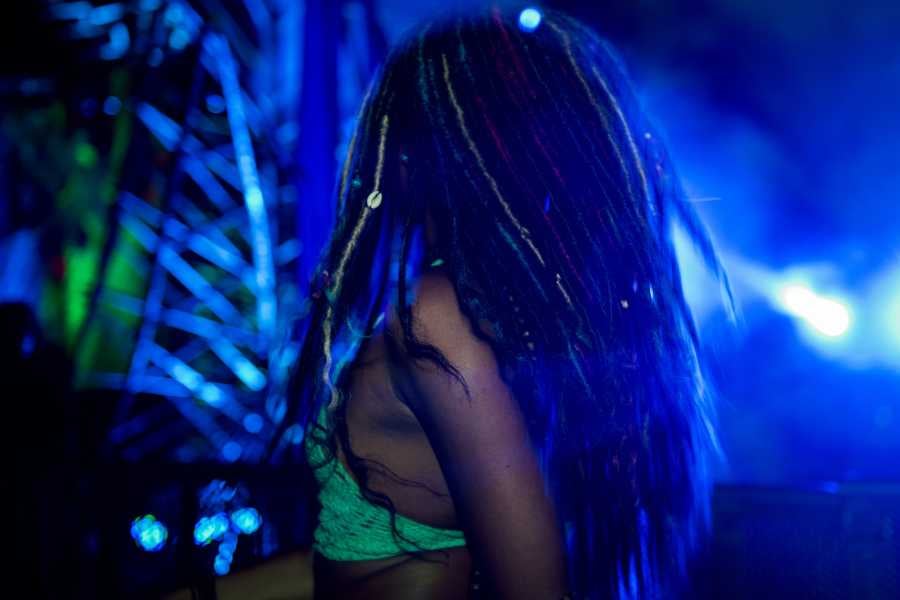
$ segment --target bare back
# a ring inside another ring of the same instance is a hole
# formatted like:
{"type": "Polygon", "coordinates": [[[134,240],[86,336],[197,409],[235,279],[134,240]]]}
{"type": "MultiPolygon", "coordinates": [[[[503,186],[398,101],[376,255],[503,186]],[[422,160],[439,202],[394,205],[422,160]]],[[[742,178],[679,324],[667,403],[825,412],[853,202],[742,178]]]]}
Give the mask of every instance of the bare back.
{"type": "MultiPolygon", "coordinates": [[[[352,451],[361,458],[368,459],[369,488],[390,498],[399,514],[434,527],[458,529],[460,525],[445,477],[425,431],[409,406],[399,397],[395,386],[404,387],[407,375],[390,357],[384,332],[380,330],[364,343],[352,367],[347,404],[347,425],[352,451]]],[[[345,562],[331,561],[316,555],[315,573],[317,598],[444,598],[448,599],[468,598],[472,564],[469,548],[458,547],[427,554],[429,558],[440,559],[442,563],[428,563],[403,556],[378,560],[345,562]]],[[[389,318],[384,326],[400,336],[399,324],[389,318]]],[[[350,473],[346,456],[341,445],[337,444],[339,458],[350,473]]]]}
{"type": "MultiPolygon", "coordinates": [[[[319,560],[316,567],[318,597],[425,599],[459,599],[472,597],[559,598],[565,590],[564,558],[552,500],[547,494],[520,409],[499,373],[492,347],[476,334],[469,319],[462,314],[453,286],[443,273],[429,271],[419,279],[412,309],[415,336],[438,349],[466,381],[469,392],[447,373],[426,361],[409,360],[401,350],[397,361],[390,357],[383,333],[370,339],[357,357],[350,380],[346,419],[353,453],[369,460],[369,488],[390,497],[398,513],[434,527],[464,529],[468,546],[443,551],[430,552],[426,556],[440,562],[425,562],[404,556],[375,561],[339,562],[319,560]],[[472,594],[473,564],[477,557],[483,576],[479,593],[472,594]]],[[[402,336],[396,314],[391,310],[384,326],[402,348],[402,336]]],[[[495,337],[490,325],[482,320],[477,327],[486,337],[495,337]]],[[[339,450],[339,458],[346,464],[346,458],[339,450]]]]}

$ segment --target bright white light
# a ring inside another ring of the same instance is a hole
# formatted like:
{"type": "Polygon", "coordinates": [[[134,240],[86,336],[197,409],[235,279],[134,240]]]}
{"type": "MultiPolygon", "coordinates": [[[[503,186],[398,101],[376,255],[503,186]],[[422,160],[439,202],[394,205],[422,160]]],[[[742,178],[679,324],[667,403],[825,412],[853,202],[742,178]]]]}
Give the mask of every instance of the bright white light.
{"type": "Polygon", "coordinates": [[[522,10],[519,16],[519,20],[518,20],[520,29],[526,32],[532,32],[540,25],[542,18],[540,11],[534,8],[527,8],[522,10]]]}
{"type": "Polygon", "coordinates": [[[781,291],[780,298],[782,304],[788,313],[804,319],[819,332],[828,337],[839,337],[848,331],[850,323],[850,313],[846,306],[839,301],[819,296],[809,289],[800,285],[788,285],[781,291]]]}

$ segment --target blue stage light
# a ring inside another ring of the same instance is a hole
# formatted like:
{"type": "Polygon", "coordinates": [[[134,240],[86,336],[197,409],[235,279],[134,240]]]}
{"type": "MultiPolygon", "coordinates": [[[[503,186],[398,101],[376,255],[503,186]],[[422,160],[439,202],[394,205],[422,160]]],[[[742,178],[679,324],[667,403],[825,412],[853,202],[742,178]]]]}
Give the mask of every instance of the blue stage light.
{"type": "Polygon", "coordinates": [[[230,570],[231,564],[231,559],[220,554],[215,557],[214,563],[214,569],[217,575],[223,576],[228,574],[230,570]]]}
{"type": "Polygon", "coordinates": [[[303,431],[300,426],[295,424],[289,427],[285,432],[285,436],[291,444],[298,445],[303,439],[303,431]]]}
{"type": "Polygon", "coordinates": [[[262,430],[264,423],[262,417],[256,413],[249,413],[244,417],[243,422],[244,428],[250,433],[258,433],[262,430]]]}
{"type": "Polygon", "coordinates": [[[93,8],[90,3],[82,0],[83,1],[52,3],[47,8],[53,17],[63,20],[71,20],[80,21],[89,17],[93,8]]]}
{"type": "Polygon", "coordinates": [[[231,462],[237,461],[240,457],[243,451],[241,445],[233,441],[228,441],[222,448],[222,454],[226,461],[231,462]]]}
{"type": "Polygon", "coordinates": [[[900,369],[900,260],[869,281],[865,288],[866,310],[869,328],[860,336],[865,340],[865,350],[867,354],[873,355],[881,362],[900,369]]]}
{"type": "MultiPolygon", "coordinates": [[[[206,49],[219,68],[219,77],[223,92],[246,207],[249,218],[256,284],[258,325],[261,333],[270,340],[274,334],[276,321],[275,278],[274,260],[270,250],[272,246],[269,231],[268,219],[254,152],[237,73],[237,67],[228,44],[223,36],[211,35],[206,37],[206,49]]],[[[260,373],[247,372],[248,380],[241,379],[252,391],[259,391],[265,384],[265,377],[260,373]]]]}
{"type": "Polygon", "coordinates": [[[198,396],[209,405],[216,406],[220,404],[224,398],[224,395],[219,387],[213,384],[205,383],[198,387],[198,396]]]}
{"type": "Polygon", "coordinates": [[[101,57],[105,60],[116,60],[124,56],[131,43],[128,27],[124,24],[120,22],[111,27],[108,34],[109,40],[107,43],[100,47],[99,52],[101,57]]]}
{"type": "Polygon", "coordinates": [[[104,113],[110,116],[116,116],[120,111],[122,106],[122,102],[118,97],[114,96],[110,96],[105,99],[103,106],[104,113]]]}
{"type": "Polygon", "coordinates": [[[191,35],[186,29],[178,27],[172,31],[169,37],[168,43],[171,48],[177,51],[184,49],[191,40],[191,35]]]}
{"type": "MultiPolygon", "coordinates": [[[[142,102],[137,108],[136,113],[138,117],[144,124],[154,135],[157,140],[164,146],[166,150],[173,151],[175,148],[181,136],[181,127],[172,119],[151,105],[142,102]]],[[[162,59],[162,54],[160,51],[159,57],[160,63],[162,59]]]]}
{"type": "Polygon", "coordinates": [[[131,535],[136,544],[145,551],[150,552],[158,552],[164,547],[168,536],[168,531],[164,524],[157,520],[154,515],[149,514],[144,516],[136,518],[133,522],[131,528],[131,535]]]}
{"type": "Polygon", "coordinates": [[[226,107],[225,100],[221,95],[217,94],[209,94],[206,99],[206,103],[207,109],[211,112],[215,114],[219,114],[224,112],[226,107]]]}
{"type": "Polygon", "coordinates": [[[217,337],[210,340],[210,347],[213,351],[232,371],[247,387],[253,391],[260,391],[265,387],[266,381],[266,377],[236,346],[226,339],[222,337],[217,337]]]}
{"type": "Polygon", "coordinates": [[[121,20],[125,13],[125,8],[122,4],[114,3],[93,7],[90,13],[87,17],[91,25],[100,26],[109,25],[121,20]]]}
{"type": "Polygon", "coordinates": [[[792,284],[784,287],[779,295],[782,306],[790,314],[803,319],[820,333],[828,337],[839,337],[848,331],[850,324],[850,313],[846,305],[834,299],[822,297],[803,285],[792,284]]]}
{"type": "Polygon", "coordinates": [[[526,32],[533,32],[540,24],[542,19],[542,15],[540,11],[534,8],[526,8],[520,13],[518,22],[520,29],[526,32]]]}
{"type": "Polygon", "coordinates": [[[206,545],[212,541],[213,529],[213,525],[211,521],[208,517],[203,517],[195,524],[194,535],[195,544],[200,545],[206,545]]]}
{"type": "Polygon", "coordinates": [[[259,528],[262,522],[261,516],[257,510],[253,508],[248,507],[234,511],[231,515],[231,521],[235,528],[242,533],[247,535],[255,533],[259,528]]]}
{"type": "Polygon", "coordinates": [[[203,517],[196,522],[194,530],[194,540],[197,545],[206,545],[215,540],[221,539],[230,528],[228,517],[223,513],[219,513],[210,517],[203,517]]]}
{"type": "Polygon", "coordinates": [[[231,531],[223,540],[219,547],[219,555],[220,555],[226,558],[230,561],[233,557],[237,544],[237,534],[231,531]]]}
{"type": "Polygon", "coordinates": [[[229,521],[225,513],[218,513],[210,518],[213,524],[213,539],[217,539],[220,537],[225,535],[230,526],[229,521]]]}

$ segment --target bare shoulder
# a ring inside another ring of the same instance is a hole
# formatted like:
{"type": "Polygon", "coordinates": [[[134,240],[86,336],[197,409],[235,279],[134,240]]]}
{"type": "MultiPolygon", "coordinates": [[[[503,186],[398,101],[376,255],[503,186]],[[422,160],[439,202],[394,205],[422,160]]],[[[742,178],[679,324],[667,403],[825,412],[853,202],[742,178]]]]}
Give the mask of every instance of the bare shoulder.
{"type": "MultiPolygon", "coordinates": [[[[411,310],[413,318],[413,333],[420,339],[425,342],[453,352],[454,348],[458,351],[472,351],[479,347],[484,352],[491,348],[473,331],[476,326],[482,334],[492,339],[497,339],[490,322],[482,319],[475,325],[464,313],[453,283],[447,274],[439,270],[429,270],[423,274],[416,283],[411,310]]],[[[393,309],[388,319],[388,327],[402,339],[398,315],[393,309]]]]}
{"type": "Polygon", "coordinates": [[[419,280],[413,307],[413,333],[423,341],[435,347],[457,370],[466,384],[465,388],[455,379],[428,360],[411,361],[409,370],[417,393],[410,406],[423,428],[440,464],[471,547],[476,548],[489,580],[495,583],[500,598],[558,598],[565,589],[564,564],[561,536],[550,497],[546,495],[542,476],[521,409],[511,391],[498,373],[497,361],[491,343],[475,334],[471,322],[461,309],[451,281],[441,274],[429,273],[419,280]]]}
{"type": "Polygon", "coordinates": [[[443,328],[458,326],[467,322],[466,318],[461,309],[459,300],[452,281],[446,273],[436,270],[429,270],[422,275],[417,283],[412,308],[417,326],[425,332],[433,333],[443,328]]]}
{"type": "MultiPolygon", "coordinates": [[[[472,435],[477,431],[473,423],[487,423],[500,418],[519,418],[519,410],[509,390],[499,374],[498,362],[489,339],[476,334],[472,320],[463,312],[453,284],[448,276],[438,271],[429,271],[417,281],[411,308],[413,333],[419,342],[432,346],[450,363],[461,380],[428,358],[407,358],[406,367],[416,392],[409,398],[410,406],[424,426],[442,430],[444,435],[472,435]]],[[[403,336],[398,317],[395,313],[393,323],[388,324],[397,340],[403,345],[403,336]]],[[[484,320],[479,328],[490,338],[489,324],[484,320]]]]}

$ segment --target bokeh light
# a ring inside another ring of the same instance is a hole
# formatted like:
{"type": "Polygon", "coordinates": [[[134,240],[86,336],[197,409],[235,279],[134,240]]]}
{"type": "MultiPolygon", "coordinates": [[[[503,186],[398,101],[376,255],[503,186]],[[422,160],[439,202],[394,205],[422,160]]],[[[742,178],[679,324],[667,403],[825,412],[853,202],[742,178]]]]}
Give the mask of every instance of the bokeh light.
{"type": "Polygon", "coordinates": [[[163,549],[166,543],[168,536],[168,531],[165,525],[151,514],[136,518],[133,522],[131,528],[131,537],[140,548],[148,552],[157,552],[163,549]]]}

